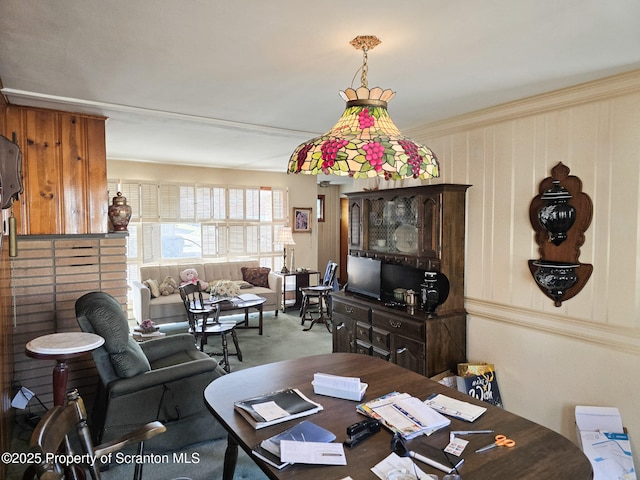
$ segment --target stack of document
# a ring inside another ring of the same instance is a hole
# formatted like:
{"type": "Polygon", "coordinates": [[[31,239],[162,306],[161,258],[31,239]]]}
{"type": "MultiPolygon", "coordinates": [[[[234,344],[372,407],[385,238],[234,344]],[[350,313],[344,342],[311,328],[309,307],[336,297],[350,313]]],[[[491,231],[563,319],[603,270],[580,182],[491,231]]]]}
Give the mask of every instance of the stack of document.
{"type": "Polygon", "coordinates": [[[616,407],[575,406],[575,413],[578,437],[582,449],[591,462],[594,472],[594,480],[606,480],[613,479],[636,480],[636,474],[629,436],[624,429],[621,416],[619,411],[616,407]]]}
{"type": "Polygon", "coordinates": [[[461,419],[472,423],[488,409],[446,396],[442,394],[431,394],[424,403],[430,407],[446,415],[461,419]]]}
{"type": "Polygon", "coordinates": [[[305,420],[290,428],[282,432],[263,441],[259,444],[253,447],[253,454],[264,461],[280,469],[291,463],[282,459],[281,450],[281,441],[307,442],[314,447],[316,443],[329,443],[334,441],[336,437],[333,433],[311,422],[305,420]]]}
{"type": "Polygon", "coordinates": [[[290,388],[247,399],[234,403],[235,410],[239,413],[252,425],[257,429],[315,413],[323,409],[322,405],[312,401],[296,388],[290,388]]]}
{"type": "Polygon", "coordinates": [[[392,432],[401,434],[404,438],[409,439],[421,435],[428,435],[449,425],[452,421],[428,406],[419,399],[406,393],[392,392],[384,396],[361,404],[356,407],[358,412],[378,420],[392,432]]]}

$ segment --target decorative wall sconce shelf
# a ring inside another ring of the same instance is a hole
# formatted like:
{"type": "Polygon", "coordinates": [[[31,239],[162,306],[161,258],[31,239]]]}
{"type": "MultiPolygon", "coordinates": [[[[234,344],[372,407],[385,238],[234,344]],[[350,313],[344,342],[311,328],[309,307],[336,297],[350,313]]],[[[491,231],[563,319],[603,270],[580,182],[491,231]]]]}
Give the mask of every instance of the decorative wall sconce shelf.
{"type": "Polygon", "coordinates": [[[543,293],[554,301],[555,306],[560,307],[562,302],[571,298],[580,292],[590,277],[594,266],[579,262],[580,248],[584,243],[585,239],[584,233],[591,223],[593,208],[590,197],[582,191],[582,182],[578,177],[569,175],[570,169],[560,162],[551,170],[552,176],[544,179],[539,186],[539,194],[532,200],[529,211],[531,224],[535,232],[535,240],[539,247],[540,259],[528,261],[529,268],[537,284],[543,293]]]}

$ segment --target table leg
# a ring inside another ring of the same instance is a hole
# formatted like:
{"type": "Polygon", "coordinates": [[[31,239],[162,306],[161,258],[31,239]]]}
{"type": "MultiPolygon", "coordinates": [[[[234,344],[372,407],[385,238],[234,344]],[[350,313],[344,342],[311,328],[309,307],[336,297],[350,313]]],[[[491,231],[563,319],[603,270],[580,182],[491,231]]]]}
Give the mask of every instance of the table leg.
{"type": "Polygon", "coordinates": [[[221,338],[223,353],[224,369],[228,374],[231,370],[230,367],[228,351],[228,344],[225,333],[221,331],[221,338]]]}
{"type": "Polygon", "coordinates": [[[257,307],[259,314],[259,335],[262,335],[263,333],[263,304],[261,304],[257,306],[257,307]]]}
{"type": "Polygon", "coordinates": [[[223,480],[233,480],[238,454],[238,444],[234,438],[230,435],[228,435],[228,442],[227,447],[225,452],[223,468],[223,480]]]}
{"type": "Polygon", "coordinates": [[[53,388],[54,406],[60,406],[65,404],[67,383],[69,368],[64,360],[58,360],[53,370],[53,388]]]}

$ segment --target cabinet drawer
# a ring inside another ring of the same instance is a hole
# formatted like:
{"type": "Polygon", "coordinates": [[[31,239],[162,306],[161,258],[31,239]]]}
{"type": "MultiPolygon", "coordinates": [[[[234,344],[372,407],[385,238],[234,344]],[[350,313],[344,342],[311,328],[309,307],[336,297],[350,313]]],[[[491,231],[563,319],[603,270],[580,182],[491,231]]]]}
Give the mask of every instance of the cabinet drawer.
{"type": "Polygon", "coordinates": [[[434,271],[441,271],[441,260],[433,258],[419,257],[416,263],[416,267],[423,270],[434,271]]]}
{"type": "Polygon", "coordinates": [[[374,311],[373,313],[372,320],[373,326],[380,329],[389,331],[392,335],[399,334],[420,341],[424,341],[424,322],[416,321],[403,317],[393,315],[383,312],[374,311]]]}
{"type": "Polygon", "coordinates": [[[374,326],[371,330],[371,337],[372,343],[374,347],[378,347],[383,349],[388,350],[390,346],[390,334],[388,331],[377,328],[374,326]]]}
{"type": "Polygon", "coordinates": [[[372,347],[372,351],[371,355],[378,358],[382,359],[386,361],[390,361],[391,359],[391,353],[387,350],[382,349],[374,347],[372,347]]]}
{"type": "Polygon", "coordinates": [[[340,302],[336,302],[334,298],[333,305],[333,311],[338,314],[345,315],[351,318],[365,322],[369,323],[369,309],[364,307],[360,307],[356,305],[351,305],[344,303],[340,302]]]}
{"type": "Polygon", "coordinates": [[[332,317],[332,322],[334,326],[335,327],[342,326],[346,327],[349,331],[353,332],[354,328],[354,323],[352,319],[346,316],[342,315],[335,315],[335,313],[332,317]]]}
{"type": "Polygon", "coordinates": [[[357,322],[356,325],[356,337],[358,340],[362,340],[368,342],[370,341],[370,327],[368,323],[357,322]]]}
{"type": "Polygon", "coordinates": [[[372,350],[372,346],[368,343],[364,342],[360,340],[356,340],[356,353],[368,355],[371,355],[372,350]]]}

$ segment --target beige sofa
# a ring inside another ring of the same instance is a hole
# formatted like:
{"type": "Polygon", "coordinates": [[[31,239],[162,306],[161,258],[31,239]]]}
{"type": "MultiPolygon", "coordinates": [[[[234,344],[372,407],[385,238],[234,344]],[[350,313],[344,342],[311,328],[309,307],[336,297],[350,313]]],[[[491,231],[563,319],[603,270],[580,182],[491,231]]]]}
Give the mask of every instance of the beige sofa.
{"type": "MultiPolygon", "coordinates": [[[[219,280],[243,280],[242,267],[258,268],[260,263],[256,260],[234,262],[148,266],[140,266],[140,281],[135,281],[131,284],[133,299],[133,311],[134,317],[139,324],[146,319],[150,319],[157,324],[163,324],[187,321],[186,313],[179,293],[153,298],[149,288],[142,283],[150,279],[155,279],[159,284],[168,276],[173,278],[180,285],[180,272],[187,268],[193,268],[197,270],[199,279],[208,282],[219,280]]],[[[268,275],[268,287],[255,286],[241,290],[241,294],[250,293],[266,298],[266,302],[263,306],[263,312],[273,310],[276,316],[281,305],[282,297],[282,277],[271,271],[268,275]]],[[[224,315],[241,313],[237,310],[223,311],[224,315]]]]}

